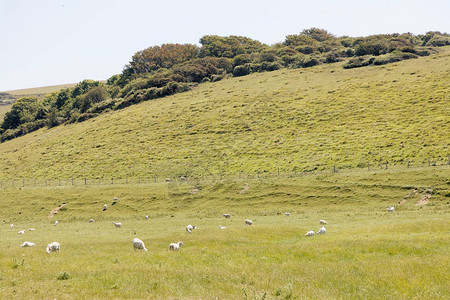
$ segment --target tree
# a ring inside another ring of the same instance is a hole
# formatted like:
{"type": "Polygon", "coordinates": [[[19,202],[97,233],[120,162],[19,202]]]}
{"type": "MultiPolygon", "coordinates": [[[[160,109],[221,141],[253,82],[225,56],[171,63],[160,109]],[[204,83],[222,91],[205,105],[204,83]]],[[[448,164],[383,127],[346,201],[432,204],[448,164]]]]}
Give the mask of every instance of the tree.
{"type": "Polygon", "coordinates": [[[233,58],[240,54],[248,54],[256,52],[260,52],[267,47],[267,46],[258,41],[246,37],[238,36],[233,36],[223,37],[215,35],[205,35],[200,40],[201,47],[199,56],[202,57],[209,57],[207,56],[220,57],[233,58]]]}
{"type": "Polygon", "coordinates": [[[3,123],[2,124],[2,128],[5,130],[10,129],[14,129],[25,123],[34,121],[38,112],[39,112],[42,107],[42,103],[40,103],[36,97],[24,97],[17,100],[12,106],[10,111],[5,114],[3,123]]]}

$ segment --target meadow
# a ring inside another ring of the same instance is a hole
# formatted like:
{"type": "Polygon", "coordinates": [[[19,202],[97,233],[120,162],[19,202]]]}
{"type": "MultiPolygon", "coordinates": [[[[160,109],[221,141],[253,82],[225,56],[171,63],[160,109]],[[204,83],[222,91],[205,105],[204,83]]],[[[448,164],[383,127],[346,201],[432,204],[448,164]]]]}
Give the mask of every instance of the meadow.
{"type": "Polygon", "coordinates": [[[429,168],[414,168],[398,170],[379,170],[368,172],[345,172],[276,179],[194,181],[131,185],[114,185],[23,188],[0,188],[0,237],[0,298],[5,299],[101,299],[106,298],[127,299],[180,298],[209,299],[318,299],[444,299],[450,297],[449,231],[450,219],[448,165],[429,168]],[[304,237],[307,231],[320,229],[319,219],[328,220],[326,235],[304,237]],[[61,253],[46,254],[44,246],[53,241],[61,242],[61,253]],[[149,252],[133,251],[131,240],[136,237],[144,241],[149,252]],[[168,252],[168,244],[180,241],[184,243],[179,252],[168,252]],[[49,217],[50,211],[63,203],[67,204],[56,216],[49,217]],[[36,247],[25,248],[18,247],[25,240],[36,243],[36,247]],[[188,223],[199,228],[189,234],[184,230],[188,223]],[[37,230],[21,235],[16,233],[31,226],[37,230]],[[426,195],[430,196],[428,204],[418,205],[419,200],[426,195]],[[123,227],[117,230],[111,221],[123,222],[123,227]],[[395,213],[386,212],[387,205],[395,205],[395,213]],[[253,226],[243,225],[246,218],[253,219],[253,226]],[[111,205],[114,196],[122,199],[115,205],[111,205]],[[231,219],[223,219],[222,213],[231,213],[231,219]],[[108,210],[102,212],[103,204],[108,204],[108,210]],[[218,225],[227,226],[223,231],[218,225]],[[92,217],[95,223],[87,223],[92,217]]]}

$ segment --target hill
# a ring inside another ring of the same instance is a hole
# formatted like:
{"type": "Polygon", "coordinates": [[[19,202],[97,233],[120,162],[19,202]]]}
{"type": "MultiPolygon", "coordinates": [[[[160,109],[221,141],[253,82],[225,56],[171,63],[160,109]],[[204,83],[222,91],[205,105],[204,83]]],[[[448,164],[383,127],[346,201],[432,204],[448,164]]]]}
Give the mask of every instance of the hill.
{"type": "Polygon", "coordinates": [[[63,178],[82,177],[97,178],[181,175],[231,173],[242,171],[248,174],[274,172],[280,168],[281,172],[304,171],[338,168],[378,167],[387,161],[392,165],[422,165],[428,162],[439,165],[448,163],[449,101],[450,49],[442,46],[439,54],[391,64],[354,69],[342,69],[343,62],[302,69],[285,69],[201,84],[190,91],[138,104],[119,111],[110,112],[84,122],[40,130],[19,138],[0,144],[0,155],[4,163],[0,166],[0,177],[5,178],[63,178]]]}

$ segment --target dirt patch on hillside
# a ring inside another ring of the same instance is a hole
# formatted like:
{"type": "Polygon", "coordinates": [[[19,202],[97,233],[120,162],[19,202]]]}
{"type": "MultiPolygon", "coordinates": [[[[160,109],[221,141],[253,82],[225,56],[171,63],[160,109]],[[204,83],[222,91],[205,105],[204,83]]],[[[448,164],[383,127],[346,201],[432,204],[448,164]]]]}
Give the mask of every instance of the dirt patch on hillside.
{"type": "Polygon", "coordinates": [[[247,183],[246,182],[243,188],[240,192],[240,194],[247,192],[249,189],[249,184],[247,183]]]}
{"type": "Polygon", "coordinates": [[[415,189],[409,192],[408,193],[403,199],[403,200],[399,202],[400,205],[404,204],[409,198],[413,196],[417,196],[418,192],[418,191],[419,190],[415,189]]]}
{"type": "Polygon", "coordinates": [[[430,202],[431,194],[425,193],[427,194],[422,195],[420,199],[416,205],[416,206],[425,205],[429,203],[430,202]]]}
{"type": "Polygon", "coordinates": [[[50,218],[52,217],[56,214],[58,214],[60,209],[63,208],[66,204],[64,203],[62,204],[58,207],[52,210],[50,213],[48,217],[50,218]]]}

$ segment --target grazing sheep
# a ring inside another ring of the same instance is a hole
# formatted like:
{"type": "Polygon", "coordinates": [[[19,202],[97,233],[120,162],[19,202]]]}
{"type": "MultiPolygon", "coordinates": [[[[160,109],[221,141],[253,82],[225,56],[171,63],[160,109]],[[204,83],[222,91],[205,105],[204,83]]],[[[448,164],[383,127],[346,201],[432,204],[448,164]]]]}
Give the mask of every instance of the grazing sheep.
{"type": "Polygon", "coordinates": [[[120,199],[116,197],[114,197],[113,200],[112,205],[115,205],[118,201],[119,203],[120,199]]]}
{"type": "Polygon", "coordinates": [[[248,219],[246,221],[245,219],[245,224],[248,225],[252,225],[252,221],[248,219]]]}
{"type": "Polygon", "coordinates": [[[184,176],[182,176],[181,175],[180,180],[184,181],[188,179],[184,176]]]}
{"type": "Polygon", "coordinates": [[[20,245],[21,248],[26,247],[31,247],[35,246],[35,243],[29,242],[27,241],[20,245]]]}
{"type": "Polygon", "coordinates": [[[92,223],[94,222],[94,219],[91,219],[87,222],[92,223]]]}
{"type": "Polygon", "coordinates": [[[325,234],[326,232],[326,228],[325,227],[321,227],[317,233],[317,235],[325,234]]]}
{"type": "Polygon", "coordinates": [[[309,231],[304,235],[307,236],[314,236],[315,234],[316,233],[312,230],[310,231],[309,231]]]}
{"type": "Polygon", "coordinates": [[[148,215],[146,215],[145,218],[147,221],[149,219],[148,215]]]}
{"type": "Polygon", "coordinates": [[[186,231],[189,233],[193,232],[191,231],[198,228],[194,225],[190,225],[190,224],[186,226],[186,231]]]}
{"type": "Polygon", "coordinates": [[[108,208],[106,204],[104,204],[103,211],[106,211],[108,208]]]}
{"type": "Polygon", "coordinates": [[[10,224],[10,229],[13,229],[14,227],[14,225],[12,224],[10,224]]]}
{"type": "Polygon", "coordinates": [[[178,251],[183,244],[181,241],[177,243],[171,243],[169,246],[169,250],[176,251],[178,251]]]}
{"type": "Polygon", "coordinates": [[[19,234],[24,234],[27,232],[24,230],[22,230],[17,233],[19,234]]]}
{"type": "Polygon", "coordinates": [[[327,221],[323,220],[320,220],[320,224],[326,224],[324,225],[328,224],[327,221]]]}
{"type": "Polygon", "coordinates": [[[223,217],[227,218],[231,218],[231,214],[223,214],[223,217]]]}
{"type": "Polygon", "coordinates": [[[171,182],[171,179],[169,178],[165,178],[165,182],[171,182]]]}
{"type": "Polygon", "coordinates": [[[114,224],[116,228],[121,228],[122,227],[122,223],[118,222],[113,222],[115,221],[111,222],[114,224]]]}
{"type": "Polygon", "coordinates": [[[395,209],[393,206],[389,206],[387,209],[388,212],[393,213],[395,209]]]}
{"type": "Polygon", "coordinates": [[[59,221],[55,221],[54,226],[57,226],[59,223],[59,221]]]}
{"type": "Polygon", "coordinates": [[[52,252],[58,252],[59,254],[60,250],[60,243],[56,242],[51,242],[53,243],[48,244],[46,248],[46,251],[49,255],[52,252]]]}
{"type": "Polygon", "coordinates": [[[142,250],[147,251],[147,249],[146,249],[143,241],[137,238],[134,238],[133,241],[133,246],[134,250],[142,250]]]}
{"type": "Polygon", "coordinates": [[[292,215],[288,212],[287,212],[284,214],[288,217],[292,215]]]}
{"type": "Polygon", "coordinates": [[[35,231],[35,228],[29,228],[29,231],[35,231]]]}
{"type": "Polygon", "coordinates": [[[224,227],[220,225],[219,224],[219,228],[222,229],[226,229],[226,227],[224,227]]]}

